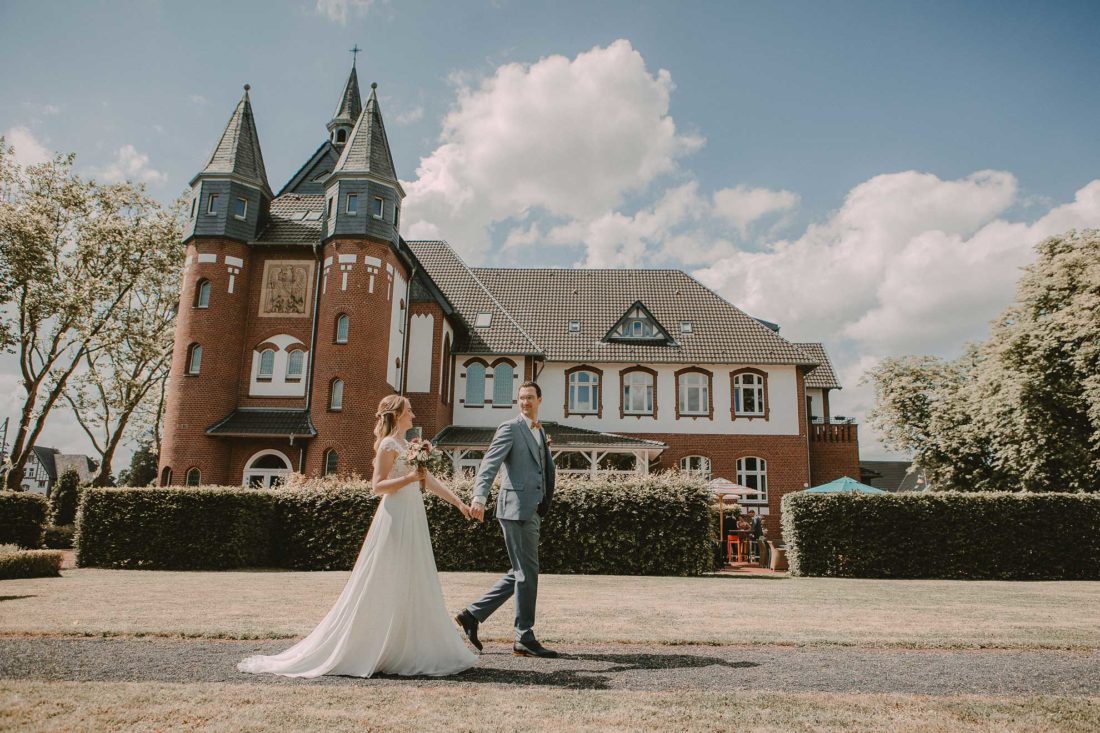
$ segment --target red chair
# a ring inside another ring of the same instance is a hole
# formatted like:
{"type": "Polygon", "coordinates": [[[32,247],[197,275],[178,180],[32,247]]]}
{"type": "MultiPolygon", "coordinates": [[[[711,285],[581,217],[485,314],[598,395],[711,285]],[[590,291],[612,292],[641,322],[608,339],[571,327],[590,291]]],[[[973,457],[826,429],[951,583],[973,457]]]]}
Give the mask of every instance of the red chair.
{"type": "Polygon", "coordinates": [[[741,561],[743,554],[743,546],[740,535],[732,534],[727,537],[727,563],[732,565],[734,553],[733,555],[734,545],[737,549],[737,555],[738,561],[741,561]]]}

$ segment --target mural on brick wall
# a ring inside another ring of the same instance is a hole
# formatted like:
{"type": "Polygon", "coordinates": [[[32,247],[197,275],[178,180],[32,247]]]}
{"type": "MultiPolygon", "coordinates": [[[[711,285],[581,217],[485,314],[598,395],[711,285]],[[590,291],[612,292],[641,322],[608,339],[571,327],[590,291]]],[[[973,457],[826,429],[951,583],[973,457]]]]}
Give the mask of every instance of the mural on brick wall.
{"type": "Polygon", "coordinates": [[[313,263],[298,261],[269,261],[265,263],[259,316],[308,317],[313,277],[313,263]]]}

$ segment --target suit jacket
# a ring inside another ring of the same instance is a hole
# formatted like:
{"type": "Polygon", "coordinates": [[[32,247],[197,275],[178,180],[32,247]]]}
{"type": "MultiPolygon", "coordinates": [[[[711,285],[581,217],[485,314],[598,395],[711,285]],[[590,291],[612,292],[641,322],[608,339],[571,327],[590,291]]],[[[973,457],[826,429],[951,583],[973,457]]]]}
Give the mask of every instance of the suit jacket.
{"type": "Polygon", "coordinates": [[[475,481],[474,498],[478,497],[487,502],[491,487],[499,471],[504,469],[497,501],[496,515],[500,519],[527,521],[538,511],[540,515],[545,515],[549,508],[555,485],[555,469],[544,431],[541,448],[522,414],[499,426],[485,455],[475,481]]]}

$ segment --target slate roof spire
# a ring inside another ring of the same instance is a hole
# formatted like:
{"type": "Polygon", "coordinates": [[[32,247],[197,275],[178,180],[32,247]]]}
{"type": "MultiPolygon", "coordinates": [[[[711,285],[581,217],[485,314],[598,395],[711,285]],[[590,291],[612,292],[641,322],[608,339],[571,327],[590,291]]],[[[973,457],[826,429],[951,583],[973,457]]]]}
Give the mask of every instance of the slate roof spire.
{"type": "Polygon", "coordinates": [[[365,175],[394,186],[403,198],[405,194],[398,180],[376,93],[377,83],[371,83],[371,92],[366,105],[359,117],[336,165],[333,176],[350,175],[365,175]]]}
{"type": "Polygon", "coordinates": [[[260,188],[269,198],[273,196],[267,177],[249,95],[250,85],[245,84],[243,94],[228,122],[217,145],[204,168],[192,181],[192,185],[202,176],[229,176],[260,188]]]}
{"type": "Polygon", "coordinates": [[[326,127],[331,133],[334,128],[341,126],[352,127],[358,119],[362,111],[362,105],[356,68],[353,61],[353,65],[332,118],[326,127]]]}

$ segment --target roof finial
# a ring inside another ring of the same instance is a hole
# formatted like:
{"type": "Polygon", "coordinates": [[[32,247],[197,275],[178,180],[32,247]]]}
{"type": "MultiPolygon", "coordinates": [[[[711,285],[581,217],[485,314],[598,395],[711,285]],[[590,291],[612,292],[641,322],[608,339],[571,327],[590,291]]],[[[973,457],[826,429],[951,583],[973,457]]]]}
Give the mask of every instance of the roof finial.
{"type": "Polygon", "coordinates": [[[377,82],[372,82],[371,85],[372,90],[375,90],[377,87],[378,86],[377,82]]]}
{"type": "Polygon", "coordinates": [[[355,44],[352,49],[349,50],[349,52],[353,53],[353,67],[355,66],[358,53],[362,50],[355,44]]]}
{"type": "Polygon", "coordinates": [[[251,87],[250,84],[246,83],[243,88],[246,93],[250,91],[251,87]]]}

